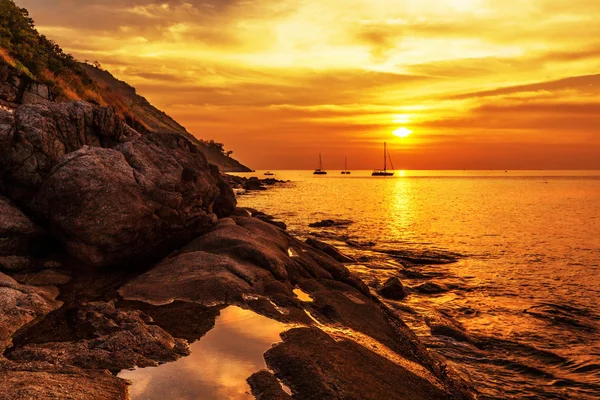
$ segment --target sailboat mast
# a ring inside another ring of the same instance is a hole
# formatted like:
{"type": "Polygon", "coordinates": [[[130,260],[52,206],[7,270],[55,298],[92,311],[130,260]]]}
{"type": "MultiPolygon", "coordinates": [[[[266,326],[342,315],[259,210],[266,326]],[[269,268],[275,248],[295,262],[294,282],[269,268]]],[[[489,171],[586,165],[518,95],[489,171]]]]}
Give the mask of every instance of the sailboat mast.
{"type": "Polygon", "coordinates": [[[349,170],[347,168],[347,157],[345,157],[345,171],[349,170]]]}
{"type": "Polygon", "coordinates": [[[384,171],[387,171],[387,144],[388,143],[384,142],[384,171]]]}
{"type": "Polygon", "coordinates": [[[319,169],[321,170],[323,169],[322,160],[322,156],[320,152],[319,157],[319,169]]]}

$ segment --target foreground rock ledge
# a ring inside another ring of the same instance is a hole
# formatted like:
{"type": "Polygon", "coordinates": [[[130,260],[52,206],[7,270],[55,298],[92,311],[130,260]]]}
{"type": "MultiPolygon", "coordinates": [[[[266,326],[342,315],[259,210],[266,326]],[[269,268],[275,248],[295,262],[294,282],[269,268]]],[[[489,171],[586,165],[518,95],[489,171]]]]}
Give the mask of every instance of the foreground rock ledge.
{"type": "MultiPolygon", "coordinates": [[[[93,301],[71,301],[36,324],[20,331],[0,368],[0,375],[11,379],[3,384],[9,394],[17,390],[31,390],[33,398],[48,399],[71,381],[69,396],[78,398],[126,399],[125,382],[103,372],[173,361],[187,354],[189,343],[199,339],[213,326],[221,308],[235,304],[297,327],[283,334],[282,341],[266,353],[266,361],[277,377],[294,391],[293,398],[304,399],[468,399],[472,397],[466,386],[446,373],[444,367],[428,353],[400,319],[372,296],[366,286],[337,261],[274,226],[251,217],[234,217],[220,220],[216,226],[145,272],[137,276],[115,277],[113,285],[93,301]],[[313,303],[302,302],[292,292],[298,286],[313,298],[313,303]],[[27,370],[37,383],[26,384],[27,370]],[[45,385],[49,394],[44,397],[38,389],[45,385]],[[67,377],[52,369],[69,369],[67,377]],[[90,376],[103,377],[90,383],[90,376]],[[288,252],[290,248],[295,250],[291,258],[288,252]]],[[[265,393],[276,393],[279,398],[286,398],[266,375],[251,379],[257,398],[268,398],[265,393]]],[[[69,294],[68,298],[83,298],[95,291],[93,278],[83,293],[69,294]]],[[[102,280],[106,280],[108,272],[102,272],[102,280]]],[[[70,289],[80,286],[72,281],[70,289]]]]}

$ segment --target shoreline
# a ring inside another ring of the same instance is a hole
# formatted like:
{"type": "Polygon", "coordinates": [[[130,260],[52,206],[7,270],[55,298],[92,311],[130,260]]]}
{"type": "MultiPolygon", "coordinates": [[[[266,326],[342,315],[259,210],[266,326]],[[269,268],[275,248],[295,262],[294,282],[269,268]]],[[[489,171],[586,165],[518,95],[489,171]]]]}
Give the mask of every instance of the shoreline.
{"type": "Polygon", "coordinates": [[[0,141],[10,147],[10,157],[0,161],[2,222],[0,236],[0,290],[4,293],[0,307],[0,390],[7,400],[20,399],[25,391],[31,398],[128,399],[129,382],[115,376],[119,371],[174,362],[190,354],[190,346],[212,329],[223,307],[234,305],[291,326],[263,357],[269,369],[248,377],[255,398],[287,398],[279,380],[293,391],[293,398],[357,398],[472,399],[475,392],[440,359],[429,353],[397,314],[377,298],[368,287],[329,252],[294,238],[266,214],[237,208],[233,190],[214,167],[210,166],[195,145],[180,135],[169,133],[139,133],[123,124],[109,109],[77,102],[61,104],[22,106],[13,113],[0,111],[0,141]],[[26,150],[32,141],[43,143],[61,142],[65,151],[57,154],[52,146],[33,147],[33,155],[26,150]],[[70,134],[64,135],[52,128],[59,123],[70,134]],[[311,297],[311,302],[300,300],[297,289],[311,297]],[[20,165],[34,166],[26,175],[20,165]]]}

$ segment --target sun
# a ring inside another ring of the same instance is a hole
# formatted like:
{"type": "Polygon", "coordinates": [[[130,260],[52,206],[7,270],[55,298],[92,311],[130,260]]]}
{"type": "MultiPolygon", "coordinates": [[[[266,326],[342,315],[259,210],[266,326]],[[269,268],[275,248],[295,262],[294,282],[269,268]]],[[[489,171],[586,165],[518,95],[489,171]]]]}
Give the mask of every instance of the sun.
{"type": "Polygon", "coordinates": [[[392,132],[393,134],[394,135],[401,138],[405,138],[412,134],[412,130],[409,129],[404,127],[399,127],[401,128],[398,128],[392,132]]]}

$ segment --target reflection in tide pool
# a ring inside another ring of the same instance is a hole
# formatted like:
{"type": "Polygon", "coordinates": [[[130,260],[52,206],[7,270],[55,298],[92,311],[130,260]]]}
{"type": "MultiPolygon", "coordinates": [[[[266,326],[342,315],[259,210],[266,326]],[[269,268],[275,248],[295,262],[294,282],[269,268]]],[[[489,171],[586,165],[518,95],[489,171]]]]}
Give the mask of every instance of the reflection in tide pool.
{"type": "Polygon", "coordinates": [[[190,346],[191,355],[175,362],[164,364],[158,367],[122,371],[118,377],[131,380],[130,394],[132,400],[165,400],[169,399],[186,400],[219,399],[253,399],[246,379],[256,372],[266,367],[263,357],[264,352],[270,348],[272,344],[280,341],[280,333],[286,329],[286,325],[235,306],[230,306],[222,311],[216,322],[215,327],[202,338],[190,346]]]}
{"type": "Polygon", "coordinates": [[[313,300],[311,296],[309,294],[298,288],[297,288],[293,290],[294,293],[301,301],[306,302],[312,302],[313,300]]]}

